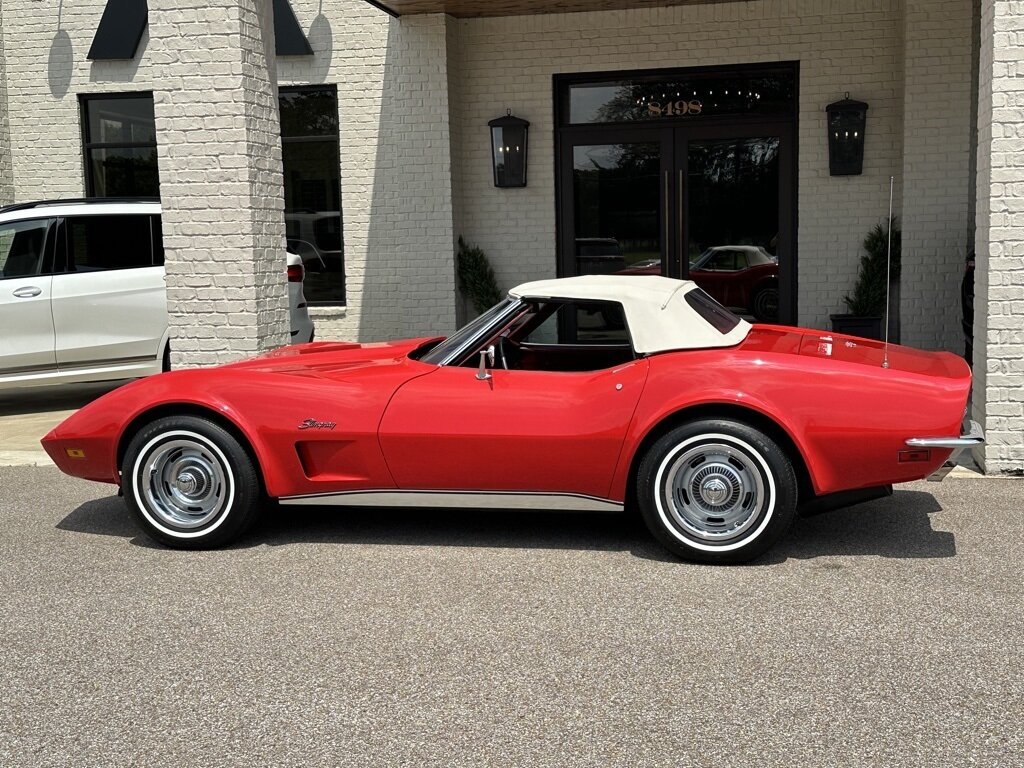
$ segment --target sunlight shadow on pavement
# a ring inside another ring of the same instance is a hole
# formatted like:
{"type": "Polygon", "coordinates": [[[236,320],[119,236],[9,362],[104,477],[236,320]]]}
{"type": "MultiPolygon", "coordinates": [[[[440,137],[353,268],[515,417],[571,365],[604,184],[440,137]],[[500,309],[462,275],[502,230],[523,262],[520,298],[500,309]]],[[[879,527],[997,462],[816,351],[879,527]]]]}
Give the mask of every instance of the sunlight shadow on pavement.
{"type": "MultiPolygon", "coordinates": [[[[318,507],[290,508],[271,505],[258,527],[232,547],[280,546],[303,543],[415,546],[629,551],[637,557],[659,561],[678,562],[651,538],[637,515],[624,514],[478,510],[422,510],[318,507]]],[[[916,491],[898,491],[891,497],[796,521],[788,536],[754,565],[773,565],[787,560],[840,556],[875,556],[901,559],[954,557],[956,553],[954,534],[932,529],[930,515],[942,510],[932,494],[916,491]]],[[[113,496],[83,503],[56,526],[63,531],[128,538],[138,546],[159,547],[142,534],[120,497],[113,496]]]]}

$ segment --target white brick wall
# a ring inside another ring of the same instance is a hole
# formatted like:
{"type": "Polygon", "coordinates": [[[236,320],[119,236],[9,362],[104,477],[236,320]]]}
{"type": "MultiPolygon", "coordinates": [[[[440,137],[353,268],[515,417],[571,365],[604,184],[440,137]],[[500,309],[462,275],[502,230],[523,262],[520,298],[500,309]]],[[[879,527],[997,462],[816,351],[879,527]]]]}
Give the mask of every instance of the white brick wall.
{"type": "Polygon", "coordinates": [[[150,56],[162,63],[160,87],[154,94],[166,256],[167,288],[173,365],[196,365],[224,362],[285,344],[289,337],[286,283],[282,261],[284,246],[283,194],[277,88],[273,71],[273,27],[269,0],[149,0],[150,56]]]}
{"type": "Polygon", "coordinates": [[[8,118],[6,64],[4,45],[4,37],[2,8],[0,8],[0,206],[12,202],[14,198],[13,179],[13,168],[10,150],[10,136],[8,118]]]}
{"type": "MultiPolygon", "coordinates": [[[[898,0],[865,0],[853,4],[831,0],[767,0],[592,13],[461,20],[460,71],[463,143],[455,162],[464,189],[464,235],[481,245],[494,261],[502,287],[555,274],[554,130],[551,76],[559,73],[800,60],[799,169],[799,322],[827,328],[830,313],[844,310],[842,298],[854,285],[861,242],[871,226],[885,220],[888,200],[888,177],[894,173],[900,182],[902,131],[902,3],[898,0]],[[852,177],[829,177],[824,107],[845,93],[869,103],[864,175],[852,177]],[[486,123],[507,109],[531,121],[529,187],[517,191],[493,188],[486,123]]],[[[900,185],[896,205],[900,213],[900,185]]]]}
{"type": "Polygon", "coordinates": [[[960,288],[966,253],[973,245],[973,224],[969,219],[974,180],[970,177],[973,85],[972,72],[972,22],[973,0],[907,0],[905,13],[904,134],[903,274],[901,284],[902,342],[924,348],[944,348],[963,354],[964,346],[960,307],[960,288]]]}
{"type": "Polygon", "coordinates": [[[77,0],[73,3],[42,3],[35,0],[3,0],[4,32],[7,51],[8,99],[16,200],[20,202],[43,198],[78,197],[84,195],[84,177],[78,102],[78,93],[93,93],[152,90],[160,78],[164,62],[156,60],[148,53],[149,33],[143,33],[137,57],[133,61],[90,62],[85,58],[107,0],[77,0]]]}
{"type": "Polygon", "coordinates": [[[394,19],[361,0],[293,0],[293,7],[316,56],[284,58],[277,63],[280,84],[338,83],[342,198],[348,307],[342,310],[313,309],[318,338],[342,337],[369,340],[400,336],[450,332],[455,326],[455,309],[451,145],[448,93],[448,32],[452,22],[440,15],[394,19]]]}
{"type": "Polygon", "coordinates": [[[975,379],[974,413],[986,428],[987,444],[975,453],[987,472],[1024,472],[1024,162],[1024,3],[1005,0],[982,0],[980,65],[979,72],[977,211],[975,310],[975,379]]]}

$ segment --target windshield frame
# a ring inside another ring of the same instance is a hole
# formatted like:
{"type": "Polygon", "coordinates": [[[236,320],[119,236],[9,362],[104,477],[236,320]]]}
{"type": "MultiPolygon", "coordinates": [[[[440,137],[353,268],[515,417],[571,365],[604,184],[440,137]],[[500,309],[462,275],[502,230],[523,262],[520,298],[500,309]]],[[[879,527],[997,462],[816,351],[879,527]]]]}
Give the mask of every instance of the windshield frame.
{"type": "Polygon", "coordinates": [[[431,349],[418,360],[423,363],[444,366],[450,365],[461,359],[468,349],[476,345],[508,320],[523,305],[519,298],[506,297],[505,299],[471,321],[431,349]]]}

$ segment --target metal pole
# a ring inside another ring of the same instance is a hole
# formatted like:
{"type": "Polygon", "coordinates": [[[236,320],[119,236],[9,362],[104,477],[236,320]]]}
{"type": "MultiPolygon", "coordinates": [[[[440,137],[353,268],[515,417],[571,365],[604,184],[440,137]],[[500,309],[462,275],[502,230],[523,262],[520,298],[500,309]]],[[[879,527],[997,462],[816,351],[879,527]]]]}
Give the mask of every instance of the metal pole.
{"type": "Polygon", "coordinates": [[[887,243],[887,265],[885,290],[884,337],[884,350],[882,368],[889,368],[888,354],[890,309],[891,256],[893,215],[893,200],[894,176],[890,175],[890,190],[887,229],[888,242],[887,243]]]}

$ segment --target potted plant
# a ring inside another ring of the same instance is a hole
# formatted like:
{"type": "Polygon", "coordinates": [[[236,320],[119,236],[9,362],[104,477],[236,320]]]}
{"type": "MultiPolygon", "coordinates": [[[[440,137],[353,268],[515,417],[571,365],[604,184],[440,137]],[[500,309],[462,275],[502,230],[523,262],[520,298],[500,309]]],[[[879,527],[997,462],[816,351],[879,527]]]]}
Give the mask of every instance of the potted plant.
{"type": "Polygon", "coordinates": [[[468,245],[460,235],[458,242],[458,251],[456,257],[456,268],[459,285],[464,297],[470,302],[477,315],[483,313],[502,299],[502,295],[498,287],[495,274],[484,252],[478,247],[468,245]]]}
{"type": "Polygon", "coordinates": [[[863,242],[864,253],[861,257],[857,280],[852,294],[844,297],[848,313],[831,315],[832,328],[834,332],[881,340],[883,336],[883,318],[886,314],[887,287],[898,285],[901,261],[901,231],[895,218],[891,221],[892,231],[892,264],[887,268],[889,237],[888,229],[879,224],[870,231],[863,242]]]}

